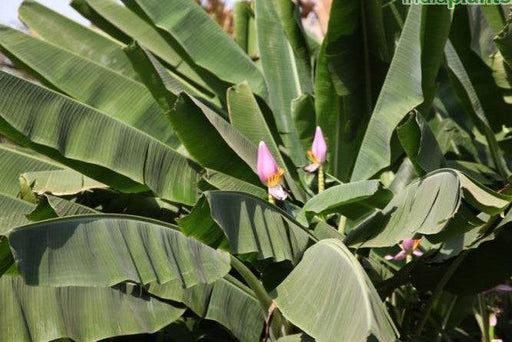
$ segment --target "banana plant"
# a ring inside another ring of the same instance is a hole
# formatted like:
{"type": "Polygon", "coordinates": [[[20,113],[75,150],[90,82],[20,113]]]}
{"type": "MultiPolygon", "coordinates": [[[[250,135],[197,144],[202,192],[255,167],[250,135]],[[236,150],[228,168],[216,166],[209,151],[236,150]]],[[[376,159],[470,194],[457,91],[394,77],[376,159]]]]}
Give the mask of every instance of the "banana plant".
{"type": "Polygon", "coordinates": [[[512,298],[507,290],[512,276],[512,259],[510,155],[512,38],[506,5],[466,6],[407,5],[397,1],[333,0],[327,31],[321,42],[302,25],[300,4],[290,0],[259,0],[235,3],[233,36],[224,31],[194,0],[72,0],[70,5],[92,23],[85,27],[32,0],[24,0],[17,13],[31,34],[0,25],[0,51],[29,76],[0,72],[0,231],[0,341],[83,341],[141,339],[152,341],[454,341],[469,341],[511,338],[512,298]]]}

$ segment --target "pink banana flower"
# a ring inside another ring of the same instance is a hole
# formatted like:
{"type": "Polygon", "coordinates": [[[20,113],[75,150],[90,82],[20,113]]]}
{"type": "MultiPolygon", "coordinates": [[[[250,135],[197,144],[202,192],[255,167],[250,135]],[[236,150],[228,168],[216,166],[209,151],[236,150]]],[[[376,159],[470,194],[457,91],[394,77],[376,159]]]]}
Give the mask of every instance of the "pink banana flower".
{"type": "Polygon", "coordinates": [[[308,157],[312,163],[304,168],[305,171],[312,173],[314,172],[325,163],[326,159],[327,151],[327,145],[324,138],[321,128],[317,126],[314,139],[313,141],[311,150],[308,151],[308,157]]]}
{"type": "Polygon", "coordinates": [[[399,244],[402,250],[395,255],[394,256],[390,255],[386,255],[385,258],[387,260],[392,260],[397,261],[405,259],[408,256],[412,256],[413,254],[418,257],[424,254],[423,253],[422,251],[418,249],[418,247],[421,241],[421,239],[404,239],[401,244],[399,244]]]}
{"type": "Polygon", "coordinates": [[[286,199],[288,195],[282,184],[283,180],[284,170],[278,166],[274,158],[263,141],[261,141],[258,146],[257,173],[262,183],[268,187],[269,198],[274,198],[281,201],[286,199]]]}

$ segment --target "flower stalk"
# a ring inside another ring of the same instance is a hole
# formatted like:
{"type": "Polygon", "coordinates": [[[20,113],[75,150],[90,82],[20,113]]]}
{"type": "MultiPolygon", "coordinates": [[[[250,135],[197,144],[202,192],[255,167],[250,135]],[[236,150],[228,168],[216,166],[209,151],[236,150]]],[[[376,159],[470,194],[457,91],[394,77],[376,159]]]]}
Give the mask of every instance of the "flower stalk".
{"type": "Polygon", "coordinates": [[[325,187],[324,172],[323,167],[321,164],[318,169],[318,193],[320,193],[324,191],[325,187]]]}

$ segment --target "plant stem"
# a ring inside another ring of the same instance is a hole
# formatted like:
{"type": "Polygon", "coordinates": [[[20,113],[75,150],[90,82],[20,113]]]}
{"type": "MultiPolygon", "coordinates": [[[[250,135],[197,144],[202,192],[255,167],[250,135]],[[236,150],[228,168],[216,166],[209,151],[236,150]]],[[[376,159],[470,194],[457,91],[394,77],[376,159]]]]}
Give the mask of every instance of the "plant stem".
{"type": "Polygon", "coordinates": [[[319,193],[323,192],[325,187],[325,183],[323,166],[324,165],[320,165],[318,168],[318,193],[319,193]]]}
{"type": "MultiPolygon", "coordinates": [[[[243,278],[254,293],[259,302],[262,309],[267,319],[268,310],[272,304],[273,300],[272,299],[263,286],[258,278],[254,275],[252,271],[247,267],[239,260],[235,256],[231,255],[231,265],[243,278]]],[[[275,335],[275,336],[279,336],[281,327],[284,327],[285,333],[291,331],[290,325],[284,318],[279,310],[275,310],[273,322],[272,329],[275,335]]]]}
{"type": "Polygon", "coordinates": [[[417,330],[416,336],[418,337],[420,336],[426,322],[435,303],[441,295],[445,285],[446,285],[453,275],[462,261],[463,261],[469,250],[463,250],[452,263],[437,285],[431,297],[428,302],[417,330]]]}
{"type": "Polygon", "coordinates": [[[272,195],[270,194],[268,194],[268,202],[272,204],[275,204],[275,201],[272,195]]]}
{"type": "Polygon", "coordinates": [[[347,221],[347,217],[342,215],[341,215],[339,220],[338,231],[342,233],[345,233],[346,225],[347,221]]]}

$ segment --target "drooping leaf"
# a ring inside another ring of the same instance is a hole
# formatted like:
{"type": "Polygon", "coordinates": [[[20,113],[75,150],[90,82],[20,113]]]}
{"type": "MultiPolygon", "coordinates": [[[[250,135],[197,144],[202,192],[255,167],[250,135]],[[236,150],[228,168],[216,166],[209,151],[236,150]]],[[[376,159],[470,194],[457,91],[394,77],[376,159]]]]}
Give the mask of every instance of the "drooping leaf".
{"type": "Polygon", "coordinates": [[[0,339],[4,341],[47,341],[62,338],[70,338],[77,341],[94,341],[114,336],[142,333],[151,333],[157,331],[180,317],[185,310],[170,303],[165,302],[141,292],[140,288],[129,285],[119,285],[115,287],[53,287],[27,286],[21,277],[14,277],[2,276],[0,280],[0,304],[2,308],[0,315],[0,323],[4,328],[0,330],[0,339]]]}
{"type": "MultiPolygon", "coordinates": [[[[157,63],[159,63],[150,53],[142,48],[136,41],[124,48],[124,49],[134,68],[141,78],[143,82],[151,93],[153,97],[158,103],[164,113],[168,112],[172,107],[177,98],[176,94],[167,88],[163,77],[166,76],[171,79],[170,74],[165,71],[161,65],[162,70],[157,70],[157,63]]],[[[185,90],[177,81],[173,80],[176,87],[180,92],[185,90]]]]}
{"type": "Polygon", "coordinates": [[[512,68],[512,19],[508,19],[506,23],[501,32],[494,38],[494,42],[495,42],[497,47],[503,56],[504,59],[510,68],[512,68]]]}
{"type": "Polygon", "coordinates": [[[255,184],[260,183],[255,174],[257,153],[256,146],[252,143],[217,113],[189,95],[182,93],[179,97],[173,108],[168,115],[175,132],[193,158],[204,167],[213,169],[255,184]]]}
{"type": "Polygon", "coordinates": [[[36,33],[38,37],[46,41],[71,52],[79,56],[83,57],[134,80],[138,80],[138,75],[133,69],[130,62],[122,50],[122,44],[118,42],[81,25],[33,0],[24,0],[17,11],[20,19],[31,31],[36,33]]]}
{"type": "Polygon", "coordinates": [[[286,279],[275,290],[275,300],[279,309],[285,317],[302,330],[317,340],[324,341],[365,341],[373,339],[380,341],[392,341],[398,337],[398,333],[375,289],[359,263],[341,241],[333,239],[327,239],[319,242],[307,250],[302,260],[286,279]]]}
{"type": "Polygon", "coordinates": [[[35,73],[41,81],[76,99],[97,109],[104,113],[146,133],[172,147],[177,147],[179,143],[174,135],[165,117],[147,89],[141,84],[85,58],[7,27],[0,27],[0,48],[9,56],[20,62],[35,73]]]}
{"type": "Polygon", "coordinates": [[[45,194],[39,198],[36,208],[30,213],[26,217],[32,221],[39,221],[53,218],[69,216],[74,216],[92,214],[98,213],[98,211],[75,202],[51,195],[45,194]]]}
{"type": "Polygon", "coordinates": [[[89,19],[110,34],[121,40],[127,44],[133,41],[138,41],[143,46],[148,49],[162,60],[183,83],[195,88],[211,97],[216,96],[224,97],[225,86],[212,74],[197,66],[195,62],[175,39],[163,36],[155,27],[121,4],[112,0],[73,0],[71,5],[81,13],[85,14],[89,13],[89,19]]]}
{"type": "MultiPolygon", "coordinates": [[[[458,171],[447,169],[440,169],[412,183],[396,195],[384,209],[360,224],[347,238],[346,243],[350,245],[355,244],[368,247],[383,247],[392,246],[404,239],[413,238],[416,234],[433,235],[434,239],[442,241],[454,236],[454,231],[461,234],[481,226],[475,224],[477,218],[467,205],[490,215],[494,215],[504,210],[512,202],[512,197],[498,193],[477,183],[458,171]]],[[[469,241],[463,245],[466,247],[473,241],[469,241]]],[[[482,222],[479,218],[477,222],[482,222]]]]}
{"type": "Polygon", "coordinates": [[[261,187],[252,184],[231,176],[212,170],[207,170],[206,176],[204,177],[207,182],[219,190],[226,191],[231,191],[244,192],[253,195],[262,199],[267,199],[268,195],[267,191],[261,187]]]}
{"type": "Polygon", "coordinates": [[[14,140],[77,170],[87,176],[120,190],[131,191],[139,191],[145,189],[139,184],[145,184],[164,199],[190,204],[194,203],[197,195],[194,185],[198,177],[198,166],[163,143],[123,123],[61,95],[5,73],[0,73],[0,131],[14,140]]]}
{"type": "Polygon", "coordinates": [[[20,199],[16,198],[0,193],[0,236],[6,233],[13,227],[29,223],[29,220],[24,216],[31,212],[35,208],[33,204],[20,199]]]}
{"type": "Polygon", "coordinates": [[[184,287],[190,287],[200,283],[210,283],[224,276],[231,268],[228,254],[213,249],[195,240],[186,237],[173,227],[128,216],[91,215],[57,219],[20,227],[10,231],[8,238],[19,270],[28,285],[51,286],[110,286],[129,280],[144,284],[155,282],[162,284],[176,279],[184,287]]]}
{"type": "Polygon", "coordinates": [[[452,44],[448,42],[445,48],[446,62],[451,75],[456,92],[460,98],[463,106],[470,115],[474,123],[486,138],[494,166],[498,172],[503,177],[509,176],[510,172],[503,158],[503,153],[498,144],[495,136],[490,126],[479,97],[463,64],[452,44]]]}
{"type": "Polygon", "coordinates": [[[287,260],[295,262],[299,259],[312,238],[310,234],[293,219],[277,208],[256,197],[244,193],[217,191],[209,191],[204,193],[204,203],[200,206],[196,206],[197,213],[191,212],[194,217],[202,218],[210,216],[213,220],[207,219],[200,227],[195,220],[185,224],[184,219],[180,223],[180,227],[185,234],[205,242],[213,236],[219,237],[224,234],[229,244],[229,250],[234,254],[240,254],[257,253],[257,259],[266,259],[271,258],[276,262],[287,260]]]}
{"type": "Polygon", "coordinates": [[[181,46],[196,64],[209,71],[224,81],[237,84],[247,80],[255,93],[265,98],[267,93],[265,82],[259,70],[239,46],[206,14],[202,8],[192,1],[184,0],[176,0],[171,3],[154,0],[136,0],[137,4],[151,20],[155,26],[169,33],[181,46]]]}
{"type": "Polygon", "coordinates": [[[15,146],[11,146],[4,144],[0,144],[0,165],[3,165],[0,169],[2,181],[0,183],[0,193],[14,197],[18,195],[20,191],[19,179],[21,174],[26,172],[35,171],[60,170],[62,168],[59,164],[34,153],[27,149],[15,146]]]}
{"type": "Polygon", "coordinates": [[[259,340],[263,328],[264,318],[260,305],[251,290],[230,275],[226,275],[225,277],[208,285],[199,285],[186,289],[182,289],[178,284],[171,282],[162,285],[150,284],[147,288],[149,292],[159,297],[181,302],[188,306],[198,315],[207,319],[214,320],[220,323],[227,328],[241,341],[255,341],[259,340]]]}

